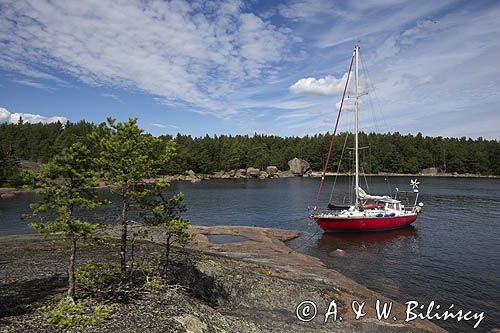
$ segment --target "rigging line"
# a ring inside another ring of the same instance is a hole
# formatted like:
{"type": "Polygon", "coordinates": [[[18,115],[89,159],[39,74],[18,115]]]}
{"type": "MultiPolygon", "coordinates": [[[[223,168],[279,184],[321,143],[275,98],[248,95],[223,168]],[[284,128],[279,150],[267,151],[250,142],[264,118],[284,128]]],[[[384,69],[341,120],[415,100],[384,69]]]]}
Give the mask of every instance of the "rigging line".
{"type": "Polygon", "coordinates": [[[346,146],[347,141],[349,134],[350,133],[346,132],[346,137],[341,154],[340,159],[337,170],[334,180],[332,188],[330,195],[329,202],[330,204],[332,201],[333,193],[335,188],[339,172],[340,172],[341,165],[342,161],[346,146]]]}
{"type": "Polygon", "coordinates": [[[364,169],[364,167],[361,167],[363,174],[364,179],[367,191],[368,189],[369,191],[369,187],[368,182],[366,177],[366,173],[364,169]]]}
{"type": "MultiPolygon", "coordinates": [[[[385,128],[385,130],[390,132],[384,114],[381,110],[381,106],[379,98],[372,80],[371,81],[371,76],[369,73],[368,67],[365,64],[363,59],[361,59],[362,67],[366,73],[365,73],[367,80],[367,81],[373,92],[374,99],[372,100],[376,103],[374,103],[378,109],[373,111],[378,111],[382,119],[383,125],[385,128]]],[[[389,191],[392,195],[391,187],[390,182],[387,176],[385,178],[389,191]]],[[[376,124],[377,129],[378,128],[378,124],[376,124]]],[[[371,98],[369,102],[372,102],[371,98]]],[[[374,115],[376,115],[376,112],[374,112],[374,115]]]]}
{"type": "Polygon", "coordinates": [[[290,246],[290,251],[287,253],[290,254],[293,252],[295,252],[311,241],[313,238],[314,237],[318,235],[318,234],[323,230],[319,229],[318,230],[308,237],[308,238],[301,240],[300,245],[294,248],[291,248],[290,246]]]}
{"type": "MultiPolygon", "coordinates": [[[[367,81],[373,92],[374,99],[372,100],[374,101],[382,119],[383,124],[382,124],[384,127],[384,131],[389,131],[389,127],[387,126],[387,122],[383,113],[381,110],[381,105],[380,100],[379,98],[372,79],[367,66],[365,65],[364,64],[364,60],[361,58],[362,65],[364,68],[367,80],[367,81]]],[[[377,126],[378,128],[378,123],[377,126]]]]}
{"type": "MultiPolygon", "coordinates": [[[[368,93],[368,101],[370,105],[370,113],[372,117],[373,123],[374,128],[376,133],[381,133],[381,131],[378,123],[379,123],[374,104],[372,95],[368,93]]],[[[367,66],[363,58],[360,58],[361,62],[361,67],[364,75],[368,84],[366,88],[373,90],[375,95],[375,89],[369,77],[368,72],[367,66]]],[[[373,173],[372,165],[372,161],[371,148],[372,144],[369,133],[366,136],[369,147],[369,173],[373,173]]],[[[365,176],[365,181],[368,190],[369,188],[368,182],[366,182],[366,173],[365,176]]],[[[372,176],[369,176],[370,184],[372,181],[372,176]]]]}
{"type": "Polygon", "coordinates": [[[325,165],[323,171],[320,184],[314,207],[314,212],[317,208],[317,207],[321,193],[324,182],[325,176],[330,158],[334,140],[336,133],[344,101],[346,92],[348,86],[350,75],[352,69],[352,65],[354,60],[354,54],[353,54],[349,68],[349,69],[345,85],[339,110],[336,121],[335,127],[333,132],[327,157],[325,165]]]}
{"type": "MultiPolygon", "coordinates": [[[[370,105],[371,114],[373,122],[374,127],[376,132],[380,132],[380,129],[378,125],[378,121],[375,113],[375,109],[373,101],[371,94],[367,94],[368,96],[368,101],[370,105]]],[[[361,58],[360,57],[361,63],[361,68],[364,75],[366,79],[367,85],[367,89],[372,89],[369,91],[376,90],[370,86],[370,84],[373,86],[370,81],[368,74],[367,67],[363,59],[361,58]]]]}
{"type": "Polygon", "coordinates": [[[354,194],[353,190],[355,185],[355,178],[356,177],[352,176],[354,173],[354,158],[351,153],[351,174],[350,180],[351,178],[351,183],[349,187],[350,204],[351,203],[352,205],[354,194]]]}

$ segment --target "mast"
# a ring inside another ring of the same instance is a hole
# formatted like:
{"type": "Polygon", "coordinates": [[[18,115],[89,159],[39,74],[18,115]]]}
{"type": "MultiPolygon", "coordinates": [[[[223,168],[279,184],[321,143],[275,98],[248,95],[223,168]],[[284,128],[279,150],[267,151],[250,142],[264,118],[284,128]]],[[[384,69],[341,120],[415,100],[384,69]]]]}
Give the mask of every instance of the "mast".
{"type": "Polygon", "coordinates": [[[359,49],[360,47],[358,42],[355,47],[355,190],[354,188],[355,194],[355,208],[359,208],[359,195],[358,191],[359,183],[359,168],[358,137],[358,124],[359,102],[358,86],[359,84],[359,49]]]}

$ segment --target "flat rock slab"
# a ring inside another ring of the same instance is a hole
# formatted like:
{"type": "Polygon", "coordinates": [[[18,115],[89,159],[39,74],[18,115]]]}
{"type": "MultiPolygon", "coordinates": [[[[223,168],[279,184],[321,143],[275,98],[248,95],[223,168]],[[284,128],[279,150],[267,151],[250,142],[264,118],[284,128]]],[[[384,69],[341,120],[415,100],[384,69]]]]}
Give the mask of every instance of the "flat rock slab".
{"type": "MultiPolygon", "coordinates": [[[[196,235],[195,249],[248,263],[255,270],[260,270],[271,276],[302,283],[304,287],[318,285],[330,289],[337,302],[344,321],[349,321],[355,325],[367,325],[371,327],[368,331],[400,331],[419,331],[446,332],[442,328],[428,321],[416,320],[408,323],[404,321],[405,315],[405,306],[367,288],[325,265],[320,259],[306,255],[291,249],[286,242],[299,237],[300,231],[242,226],[192,226],[192,230],[196,235]],[[376,320],[375,305],[377,300],[384,302],[393,302],[393,309],[390,316],[395,316],[397,320],[380,321],[376,320]],[[246,238],[246,241],[217,244],[209,241],[209,235],[217,235],[240,236],[246,238]],[[353,301],[366,302],[365,310],[366,316],[356,321],[350,306],[353,301]]],[[[324,295],[314,295],[310,297],[318,306],[318,312],[325,314],[331,299],[326,299],[324,295]]],[[[162,244],[162,236],[160,230],[156,234],[153,228],[148,228],[148,238],[162,244]]],[[[324,323],[324,316],[319,314],[313,322],[317,324],[324,323]]],[[[291,312],[295,311],[295,307],[287,309],[291,312]]],[[[360,331],[366,331],[360,326],[360,331]]]]}
{"type": "MultiPolygon", "coordinates": [[[[147,293],[131,302],[115,304],[112,319],[85,332],[211,332],[215,331],[241,333],[277,332],[281,333],[310,332],[438,332],[445,331],[430,322],[417,320],[405,324],[403,305],[394,302],[391,314],[397,316],[398,320],[379,321],[375,319],[375,303],[377,299],[383,302],[391,302],[385,297],[372,291],[324,265],[319,259],[302,254],[289,248],[285,242],[300,236],[298,231],[265,228],[230,226],[193,226],[192,230],[196,235],[195,245],[187,252],[195,263],[197,274],[183,275],[180,281],[187,284],[189,290],[208,293],[210,302],[201,301],[190,294],[173,290],[159,293],[147,293]],[[309,322],[301,322],[296,317],[296,307],[305,300],[315,301],[318,311],[316,318],[309,322]],[[353,299],[365,303],[366,316],[359,320],[354,320],[350,306],[353,299]],[[332,299],[336,301],[342,320],[325,322],[325,314],[332,299]],[[245,241],[219,244],[215,244],[208,239],[209,235],[220,235],[244,237],[245,241]]],[[[64,292],[68,254],[67,241],[57,238],[45,239],[35,235],[0,237],[0,332],[6,326],[9,332],[54,332],[50,325],[39,318],[34,309],[64,292]]],[[[144,240],[136,243],[135,254],[137,258],[162,253],[163,233],[161,228],[131,225],[129,235],[137,240],[144,236],[144,240]]],[[[118,251],[115,245],[100,246],[87,244],[79,249],[77,265],[96,261],[118,263],[118,251]]],[[[101,231],[118,237],[120,231],[117,227],[101,231]]]]}

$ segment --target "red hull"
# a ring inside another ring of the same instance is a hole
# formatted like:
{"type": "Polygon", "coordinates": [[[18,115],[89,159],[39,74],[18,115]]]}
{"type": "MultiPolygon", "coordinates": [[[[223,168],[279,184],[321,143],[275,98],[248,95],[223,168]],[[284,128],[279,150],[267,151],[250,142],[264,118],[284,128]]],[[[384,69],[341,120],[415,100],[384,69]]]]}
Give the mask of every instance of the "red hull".
{"type": "Polygon", "coordinates": [[[392,229],[401,228],[407,226],[416,220],[417,216],[415,215],[408,216],[383,217],[365,218],[337,219],[320,218],[322,217],[315,218],[318,225],[325,231],[370,231],[392,229]]]}

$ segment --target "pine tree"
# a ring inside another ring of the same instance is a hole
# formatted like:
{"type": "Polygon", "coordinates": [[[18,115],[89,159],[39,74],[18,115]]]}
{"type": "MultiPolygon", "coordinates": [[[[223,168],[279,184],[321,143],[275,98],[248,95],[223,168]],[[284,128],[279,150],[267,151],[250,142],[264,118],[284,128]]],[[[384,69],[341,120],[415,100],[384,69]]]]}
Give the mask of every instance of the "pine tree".
{"type": "MultiPolygon", "coordinates": [[[[169,141],[165,144],[162,140],[146,134],[137,125],[137,118],[131,119],[124,123],[116,122],[113,118],[108,118],[108,132],[104,131],[100,136],[94,134],[94,138],[98,143],[100,151],[96,160],[103,173],[103,179],[113,192],[119,196],[121,203],[121,232],[120,263],[122,274],[126,273],[127,265],[126,257],[128,234],[128,216],[131,205],[137,204],[140,200],[148,195],[154,190],[150,180],[159,177],[161,165],[166,164],[174,152],[173,141],[169,141]],[[164,147],[160,152],[159,147],[164,147]]],[[[162,186],[159,181],[157,186],[162,186]]]]}
{"type": "Polygon", "coordinates": [[[164,183],[160,186],[157,186],[154,195],[149,197],[145,197],[141,205],[144,210],[142,215],[145,224],[162,227],[164,231],[165,251],[165,268],[169,264],[171,248],[174,244],[182,246],[188,245],[192,241],[194,234],[189,231],[190,221],[182,218],[181,214],[187,210],[186,205],[182,203],[184,197],[182,192],[176,195],[170,196],[163,191],[168,184],[164,183]]]}
{"type": "Polygon", "coordinates": [[[75,293],[75,260],[77,249],[77,242],[80,238],[90,236],[94,230],[96,226],[86,221],[79,216],[82,209],[89,209],[97,207],[102,203],[97,200],[95,189],[98,183],[97,174],[93,171],[91,155],[89,150],[83,143],[76,143],[65,149],[48,163],[42,167],[40,180],[41,186],[40,201],[31,205],[32,211],[31,217],[38,221],[30,225],[44,235],[61,234],[71,242],[71,252],[68,270],[68,288],[67,295],[68,299],[73,300],[75,293]]]}

